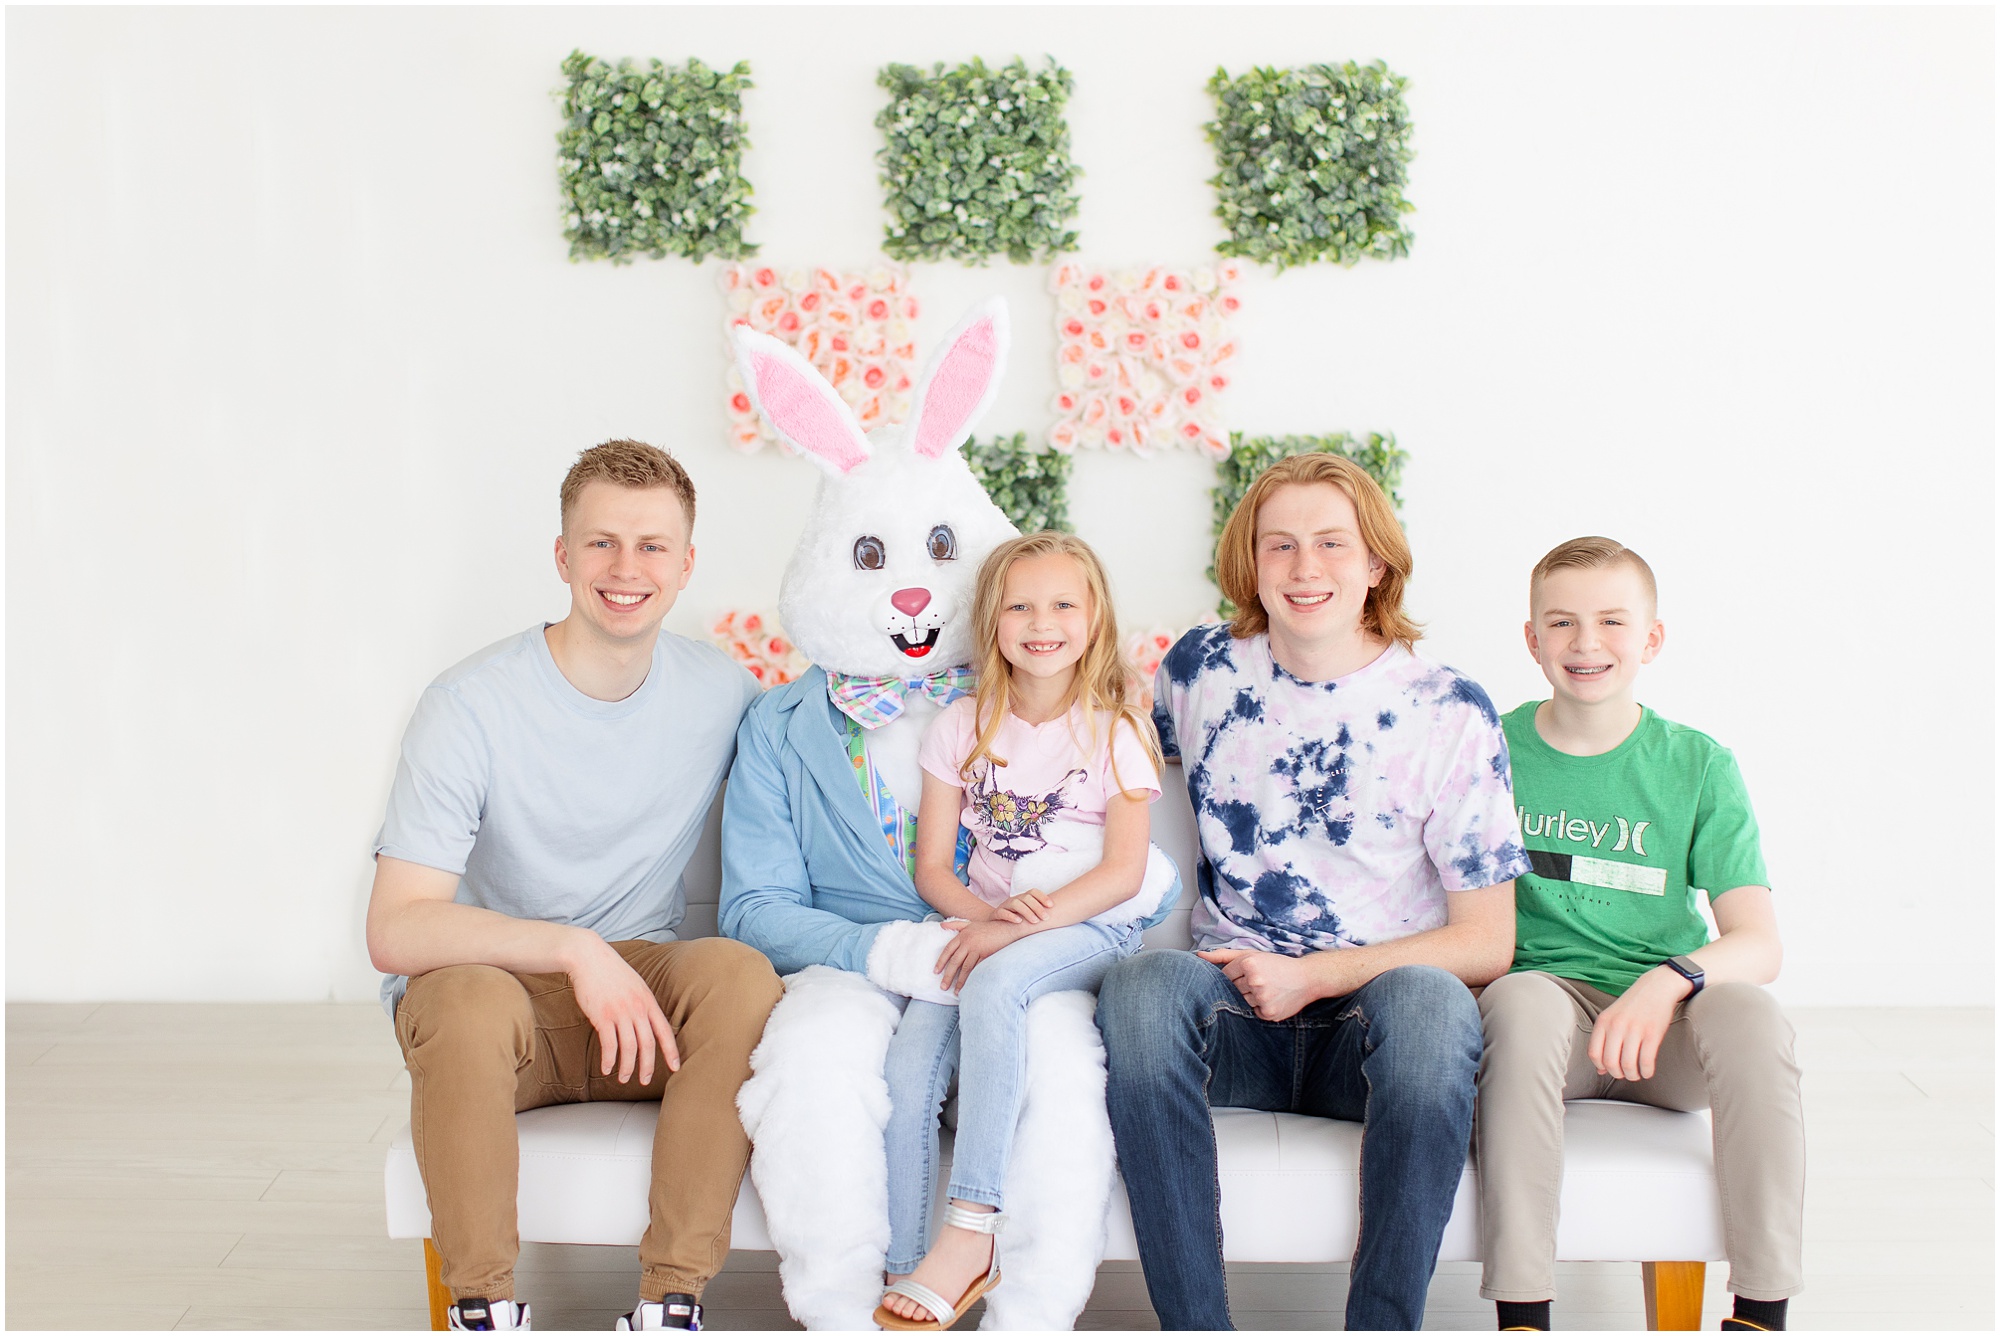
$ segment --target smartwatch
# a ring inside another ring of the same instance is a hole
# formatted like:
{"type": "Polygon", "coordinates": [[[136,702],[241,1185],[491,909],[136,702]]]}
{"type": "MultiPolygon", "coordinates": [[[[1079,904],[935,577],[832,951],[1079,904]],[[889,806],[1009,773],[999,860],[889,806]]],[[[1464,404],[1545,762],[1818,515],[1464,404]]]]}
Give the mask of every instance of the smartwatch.
{"type": "Polygon", "coordinates": [[[1669,958],[1664,963],[1667,967],[1680,975],[1691,984],[1690,998],[1702,991],[1705,981],[1704,970],[1688,956],[1683,955],[1669,958]]]}

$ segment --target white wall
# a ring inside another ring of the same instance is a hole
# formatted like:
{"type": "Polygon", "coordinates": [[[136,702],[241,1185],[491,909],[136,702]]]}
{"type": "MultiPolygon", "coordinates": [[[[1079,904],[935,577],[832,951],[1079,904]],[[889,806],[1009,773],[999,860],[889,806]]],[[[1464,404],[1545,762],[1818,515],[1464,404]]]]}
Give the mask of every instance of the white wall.
{"type": "MultiPolygon", "coordinates": [[[[1476,675],[1504,708],[1541,690],[1519,640],[1527,568],[1556,540],[1604,531],[1642,550],[1660,571],[1670,643],[1643,696],[1736,748],[1759,808],[1791,953],[1781,992],[1791,1001],[1991,1002],[1993,921],[1993,21],[1989,10],[721,9],[17,9],[7,14],[8,996],[16,999],[365,997],[375,986],[359,943],[368,857],[405,715],[425,681],[465,653],[566,607],[549,559],[558,479],[578,449],[622,432],[676,447],[701,485],[700,568],[669,626],[694,633],[722,606],[769,603],[814,477],[802,463],[724,448],[715,265],[568,263],[554,165],[560,59],[575,45],[600,54],[753,61],[750,235],[775,263],[862,262],[880,239],[875,72],[883,62],[1053,54],[1071,69],[1086,261],[1196,263],[1216,242],[1204,82],[1216,66],[1381,57],[1411,80],[1415,248],[1407,262],[1250,273],[1232,421],[1250,431],[1392,428],[1413,457],[1404,491],[1430,652],[1476,675]]],[[[1208,469],[1185,457],[1079,459],[1072,515],[1109,558],[1128,624],[1189,620],[1208,602],[1208,469]]],[[[987,291],[1016,303],[1017,357],[990,430],[1041,429],[1053,383],[1045,269],[918,267],[928,337],[987,291]]]]}

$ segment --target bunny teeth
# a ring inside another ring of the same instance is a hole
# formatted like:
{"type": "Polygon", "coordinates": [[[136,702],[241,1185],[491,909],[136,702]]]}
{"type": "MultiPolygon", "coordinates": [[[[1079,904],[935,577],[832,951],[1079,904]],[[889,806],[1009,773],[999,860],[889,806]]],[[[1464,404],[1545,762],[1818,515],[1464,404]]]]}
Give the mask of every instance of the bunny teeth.
{"type": "Polygon", "coordinates": [[[913,641],[899,633],[892,633],[891,638],[895,645],[903,654],[915,658],[926,656],[935,645],[941,629],[933,626],[925,635],[921,641],[913,641]]]}

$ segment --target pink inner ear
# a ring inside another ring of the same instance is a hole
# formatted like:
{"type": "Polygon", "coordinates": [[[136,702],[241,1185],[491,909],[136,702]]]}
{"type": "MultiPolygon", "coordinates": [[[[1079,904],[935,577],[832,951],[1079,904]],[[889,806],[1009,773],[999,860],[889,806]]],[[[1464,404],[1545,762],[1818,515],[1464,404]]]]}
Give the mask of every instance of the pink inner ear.
{"type": "Polygon", "coordinates": [[[752,354],[751,359],[760,404],[773,426],[801,448],[835,465],[844,474],[867,459],[848,421],[818,387],[789,364],[773,356],[752,354]]]}
{"type": "Polygon", "coordinates": [[[998,359],[998,347],[992,320],[980,320],[965,331],[949,351],[924,390],[923,405],[913,444],[917,453],[929,457],[938,457],[957,442],[990,384],[998,359]]]}

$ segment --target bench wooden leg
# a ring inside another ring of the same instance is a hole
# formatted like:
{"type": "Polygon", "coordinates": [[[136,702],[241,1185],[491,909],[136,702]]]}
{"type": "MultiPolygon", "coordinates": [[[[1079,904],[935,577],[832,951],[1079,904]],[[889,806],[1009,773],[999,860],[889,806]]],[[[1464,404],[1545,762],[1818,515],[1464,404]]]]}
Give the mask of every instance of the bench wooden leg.
{"type": "Polygon", "coordinates": [[[1705,1264],[1701,1262],[1646,1262],[1641,1264],[1647,1325],[1648,1330],[1700,1330],[1705,1280],[1705,1264]]]}
{"type": "MultiPolygon", "coordinates": [[[[441,1277],[441,1257],[430,1238],[425,1238],[423,1244],[431,1326],[432,1331],[443,1331],[448,1329],[448,1312],[451,1302],[451,1292],[443,1285],[441,1277]]],[[[1649,1274],[1649,1313],[1651,1291],[1649,1274]]]]}

